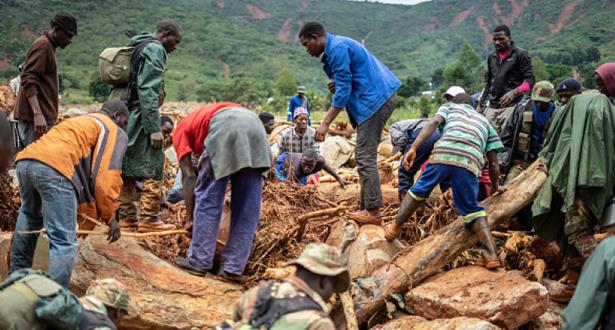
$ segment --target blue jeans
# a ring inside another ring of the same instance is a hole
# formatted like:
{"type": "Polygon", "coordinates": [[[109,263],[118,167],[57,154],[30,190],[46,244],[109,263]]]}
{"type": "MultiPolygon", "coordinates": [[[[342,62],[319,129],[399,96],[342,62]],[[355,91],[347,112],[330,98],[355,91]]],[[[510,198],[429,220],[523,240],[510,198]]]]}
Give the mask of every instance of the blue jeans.
{"type": "Polygon", "coordinates": [[[183,200],[184,200],[183,191],[182,176],[183,178],[181,170],[179,170],[175,179],[174,183],[172,187],[169,191],[166,197],[166,200],[168,203],[175,204],[183,200]]]}
{"type": "Polygon", "coordinates": [[[228,240],[221,253],[221,268],[229,274],[241,275],[247,265],[253,241],[259,221],[260,216],[261,198],[263,182],[262,169],[245,168],[229,176],[215,180],[210,160],[205,151],[200,161],[195,190],[195,205],[192,241],[188,251],[188,258],[191,264],[211,271],[216,248],[216,244],[227,186],[230,180],[231,186],[231,222],[228,240]]]}
{"type": "Polygon", "coordinates": [[[58,172],[44,164],[33,160],[22,160],[17,163],[16,170],[19,182],[21,205],[13,238],[11,261],[11,272],[21,269],[32,267],[36,244],[38,239],[38,234],[26,234],[22,232],[41,230],[44,226],[46,230],[50,246],[49,265],[48,273],[51,278],[63,286],[68,287],[75,257],[77,250],[76,225],[77,209],[77,195],[71,182],[58,172]]]}
{"type": "Polygon", "coordinates": [[[483,207],[479,205],[477,200],[479,191],[479,180],[477,176],[470,171],[464,168],[456,166],[443,164],[435,164],[429,163],[424,170],[416,184],[410,189],[409,193],[415,200],[424,200],[429,196],[436,185],[446,180],[450,180],[455,207],[460,214],[464,217],[464,225],[468,229],[478,217],[482,217],[487,215],[483,207]]]}

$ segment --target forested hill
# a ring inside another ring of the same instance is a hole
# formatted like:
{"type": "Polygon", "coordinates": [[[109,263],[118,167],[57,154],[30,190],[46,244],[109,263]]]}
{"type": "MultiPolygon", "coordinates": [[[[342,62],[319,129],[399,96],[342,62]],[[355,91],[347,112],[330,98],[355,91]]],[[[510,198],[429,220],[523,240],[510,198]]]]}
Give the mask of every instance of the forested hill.
{"type": "Polygon", "coordinates": [[[313,88],[322,88],[324,79],[317,60],[309,57],[299,45],[296,36],[302,23],[312,20],[322,21],[330,32],[349,36],[362,41],[402,79],[412,75],[428,80],[434,72],[453,61],[466,40],[483,58],[491,48],[490,32],[498,23],[510,24],[517,45],[530,51],[533,57],[552,65],[579,68],[581,73],[590,71],[594,64],[615,58],[615,0],[434,0],[413,6],[392,5],[334,0],[149,0],[135,1],[105,0],[94,1],[0,0],[0,55],[0,74],[6,78],[15,74],[15,65],[22,61],[30,42],[47,27],[51,16],[59,10],[69,11],[78,18],[79,34],[69,48],[58,51],[61,72],[67,87],[85,92],[97,69],[97,55],[106,47],[127,43],[126,30],[152,30],[160,18],[175,18],[185,31],[184,38],[177,51],[169,57],[167,78],[171,100],[181,94],[183,98],[194,99],[220,82],[237,81],[262,84],[262,89],[269,90],[282,69],[286,69],[296,80],[313,88]]]}

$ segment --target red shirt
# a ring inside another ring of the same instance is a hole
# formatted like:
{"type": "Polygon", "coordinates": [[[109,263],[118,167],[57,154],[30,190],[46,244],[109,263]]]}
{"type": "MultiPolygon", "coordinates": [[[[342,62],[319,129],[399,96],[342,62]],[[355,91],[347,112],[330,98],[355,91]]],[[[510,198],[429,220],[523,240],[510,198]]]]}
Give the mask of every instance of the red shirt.
{"type": "Polygon", "coordinates": [[[229,108],[243,108],[240,104],[229,102],[222,102],[220,103],[213,103],[204,105],[200,107],[181,120],[177,126],[173,135],[173,144],[177,155],[177,159],[180,160],[185,156],[191,153],[202,154],[205,140],[208,134],[210,122],[215,115],[222,110],[229,108]]]}

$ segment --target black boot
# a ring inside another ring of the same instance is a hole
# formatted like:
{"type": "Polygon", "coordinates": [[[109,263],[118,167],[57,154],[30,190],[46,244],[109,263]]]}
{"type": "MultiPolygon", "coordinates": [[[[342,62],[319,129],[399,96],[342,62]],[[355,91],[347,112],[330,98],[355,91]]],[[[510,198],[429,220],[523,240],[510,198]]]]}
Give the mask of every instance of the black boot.
{"type": "Polygon", "coordinates": [[[385,236],[387,240],[391,241],[398,237],[403,223],[412,216],[417,209],[422,205],[423,205],[424,201],[419,201],[413,198],[410,194],[406,194],[397,213],[396,217],[395,222],[385,229],[385,236]]]}
{"type": "Polygon", "coordinates": [[[495,242],[488,224],[486,217],[478,217],[474,222],[471,227],[471,231],[478,237],[481,247],[482,260],[477,260],[477,265],[483,266],[489,269],[493,269],[502,266],[497,256],[496,247],[495,242]]]}

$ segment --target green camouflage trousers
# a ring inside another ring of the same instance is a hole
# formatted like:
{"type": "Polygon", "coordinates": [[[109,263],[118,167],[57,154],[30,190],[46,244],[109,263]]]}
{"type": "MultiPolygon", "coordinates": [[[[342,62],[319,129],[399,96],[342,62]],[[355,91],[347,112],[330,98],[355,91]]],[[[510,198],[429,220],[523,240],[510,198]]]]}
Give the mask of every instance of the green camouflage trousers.
{"type": "Polygon", "coordinates": [[[585,206],[581,198],[577,194],[573,204],[565,214],[564,233],[566,238],[566,242],[568,246],[565,253],[566,264],[571,268],[581,268],[584,262],[591,254],[595,249],[597,245],[597,241],[593,236],[594,232],[593,228],[596,222],[595,218],[585,206]]]}
{"type": "Polygon", "coordinates": [[[159,219],[161,205],[162,187],[163,181],[150,179],[143,181],[143,188],[139,196],[137,192],[135,179],[125,177],[123,183],[119,199],[120,201],[119,220],[125,220],[133,222],[137,222],[137,209],[135,203],[139,201],[139,220],[149,222],[158,221],[159,219]]]}

